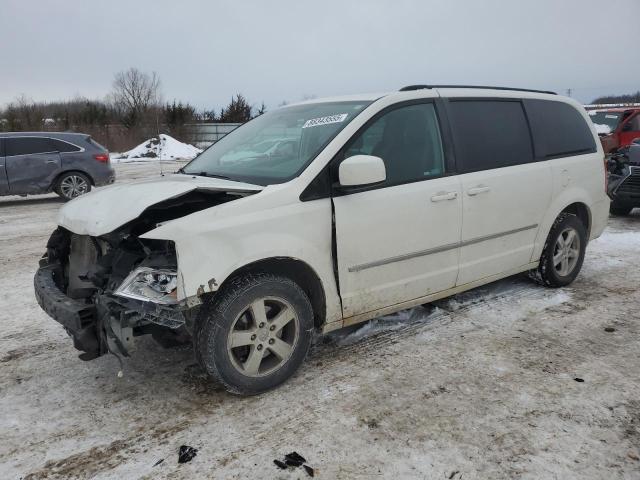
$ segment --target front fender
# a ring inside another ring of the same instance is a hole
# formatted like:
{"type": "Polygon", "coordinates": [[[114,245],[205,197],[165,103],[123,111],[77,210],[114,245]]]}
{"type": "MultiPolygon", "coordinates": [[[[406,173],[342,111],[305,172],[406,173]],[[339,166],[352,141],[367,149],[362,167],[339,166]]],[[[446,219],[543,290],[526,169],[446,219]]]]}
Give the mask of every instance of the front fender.
{"type": "Polygon", "coordinates": [[[179,276],[178,295],[179,299],[198,297],[207,292],[215,292],[231,274],[240,268],[258,261],[278,257],[286,257],[300,260],[308,265],[315,271],[322,283],[325,292],[327,308],[326,322],[341,320],[341,309],[333,269],[331,245],[332,241],[331,206],[329,198],[307,202],[298,202],[264,210],[229,209],[212,208],[176,220],[145,234],[143,238],[151,238],[171,240],[175,243],[178,261],[179,276]]]}

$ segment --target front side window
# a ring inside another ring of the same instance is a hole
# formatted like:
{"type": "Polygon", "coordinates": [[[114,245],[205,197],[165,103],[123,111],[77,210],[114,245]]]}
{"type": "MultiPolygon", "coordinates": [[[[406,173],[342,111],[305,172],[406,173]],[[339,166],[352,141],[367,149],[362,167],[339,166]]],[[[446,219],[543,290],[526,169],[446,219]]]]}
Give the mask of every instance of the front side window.
{"type": "Polygon", "coordinates": [[[387,177],[386,184],[391,185],[416,181],[444,174],[444,155],[436,111],[432,102],[405,106],[394,109],[382,115],[351,140],[345,150],[344,159],[356,155],[373,155],[381,158],[385,164],[387,177]]]}
{"type": "Polygon", "coordinates": [[[484,100],[452,100],[449,107],[451,118],[457,166],[461,172],[471,172],[506,167],[531,162],[533,158],[532,144],[529,129],[522,105],[520,101],[484,100]]]}
{"type": "Polygon", "coordinates": [[[9,156],[26,155],[52,152],[55,150],[48,138],[40,137],[17,137],[6,139],[6,155],[9,156]]]}
{"type": "Polygon", "coordinates": [[[350,101],[303,104],[281,108],[264,114],[233,131],[206,150],[181,170],[185,173],[223,178],[262,185],[283,183],[299,175],[333,138],[366,107],[372,102],[350,101]]]}

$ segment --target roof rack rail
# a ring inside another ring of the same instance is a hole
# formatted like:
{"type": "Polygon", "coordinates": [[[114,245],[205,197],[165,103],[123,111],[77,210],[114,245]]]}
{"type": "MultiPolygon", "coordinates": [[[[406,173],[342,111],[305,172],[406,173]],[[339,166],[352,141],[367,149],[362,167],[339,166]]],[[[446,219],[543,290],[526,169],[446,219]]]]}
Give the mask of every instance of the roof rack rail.
{"type": "Polygon", "coordinates": [[[444,88],[456,88],[479,89],[490,89],[495,90],[514,91],[529,92],[550,94],[557,95],[557,92],[550,91],[531,89],[509,87],[491,86],[465,85],[410,85],[402,88],[398,91],[410,91],[423,89],[444,88]]]}

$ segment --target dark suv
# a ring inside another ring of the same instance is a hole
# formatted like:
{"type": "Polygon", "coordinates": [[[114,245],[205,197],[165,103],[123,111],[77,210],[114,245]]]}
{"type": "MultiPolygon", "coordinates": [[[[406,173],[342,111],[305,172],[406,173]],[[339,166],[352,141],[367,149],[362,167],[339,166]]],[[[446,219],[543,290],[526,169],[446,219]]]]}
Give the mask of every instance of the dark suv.
{"type": "Polygon", "coordinates": [[[47,193],[53,191],[65,199],[71,199],[90,191],[91,187],[114,183],[115,173],[110,164],[108,151],[86,134],[41,132],[20,132],[18,133],[0,133],[0,196],[9,195],[23,195],[47,193]]]}
{"type": "Polygon", "coordinates": [[[608,161],[609,176],[608,181],[608,193],[612,201],[610,208],[610,212],[615,215],[626,215],[630,213],[633,208],[640,207],[640,139],[637,139],[626,148],[617,153],[612,155],[608,161]]]}

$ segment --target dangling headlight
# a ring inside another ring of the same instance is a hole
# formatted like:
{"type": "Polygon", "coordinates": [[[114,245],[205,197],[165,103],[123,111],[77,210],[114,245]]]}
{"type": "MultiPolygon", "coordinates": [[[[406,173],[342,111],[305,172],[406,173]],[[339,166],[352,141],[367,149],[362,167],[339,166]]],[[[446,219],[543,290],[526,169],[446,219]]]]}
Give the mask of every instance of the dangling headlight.
{"type": "Polygon", "coordinates": [[[114,293],[115,295],[134,299],[162,304],[177,304],[177,272],[169,270],[158,269],[154,269],[146,267],[139,267],[130,274],[126,278],[114,293]]]}

